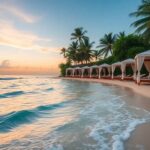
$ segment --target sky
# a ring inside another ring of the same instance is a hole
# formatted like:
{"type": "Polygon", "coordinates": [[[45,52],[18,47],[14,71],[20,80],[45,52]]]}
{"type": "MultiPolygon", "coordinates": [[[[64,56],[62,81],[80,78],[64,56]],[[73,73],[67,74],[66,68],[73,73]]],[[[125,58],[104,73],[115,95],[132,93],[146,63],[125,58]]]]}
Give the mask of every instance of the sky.
{"type": "Polygon", "coordinates": [[[132,33],[136,30],[129,25],[136,19],[129,17],[130,13],[135,11],[140,4],[142,0],[0,0],[0,74],[59,74],[59,70],[58,66],[60,63],[65,61],[60,54],[60,48],[69,46],[70,40],[70,35],[76,27],[82,27],[89,32],[87,32],[87,36],[89,36],[91,41],[95,41],[95,48],[99,40],[104,34],[109,32],[118,33],[124,30],[127,34],[132,33]]]}

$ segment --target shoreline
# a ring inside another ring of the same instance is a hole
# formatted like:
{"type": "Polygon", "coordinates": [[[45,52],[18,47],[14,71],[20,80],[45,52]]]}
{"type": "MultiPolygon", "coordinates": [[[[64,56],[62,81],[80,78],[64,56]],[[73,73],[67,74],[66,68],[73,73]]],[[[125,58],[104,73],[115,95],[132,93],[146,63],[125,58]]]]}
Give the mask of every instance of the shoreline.
{"type": "MultiPolygon", "coordinates": [[[[66,77],[62,78],[61,76],[61,79],[71,80],[75,80],[89,82],[99,83],[113,85],[119,86],[123,87],[128,88],[133,92],[145,97],[149,100],[148,101],[142,100],[142,103],[140,103],[140,106],[143,107],[142,105],[147,106],[143,108],[149,111],[150,111],[150,108],[148,107],[150,103],[149,104],[150,92],[150,85],[140,85],[140,86],[136,84],[132,81],[127,81],[111,80],[103,79],[81,78],[70,78],[66,77]]],[[[130,137],[126,140],[124,144],[124,148],[127,150],[148,149],[150,149],[150,144],[148,140],[145,139],[150,139],[150,122],[148,122],[139,125],[135,127],[135,130],[131,133],[130,137]]]]}
{"type": "Polygon", "coordinates": [[[139,85],[135,84],[134,81],[123,81],[117,80],[101,79],[85,78],[73,78],[65,77],[61,77],[61,79],[72,80],[84,81],[89,82],[93,82],[105,84],[114,85],[120,86],[124,87],[129,88],[134,92],[141,95],[146,97],[149,98],[150,98],[150,85],[145,85],[147,84],[141,85],[143,84],[139,85]]]}

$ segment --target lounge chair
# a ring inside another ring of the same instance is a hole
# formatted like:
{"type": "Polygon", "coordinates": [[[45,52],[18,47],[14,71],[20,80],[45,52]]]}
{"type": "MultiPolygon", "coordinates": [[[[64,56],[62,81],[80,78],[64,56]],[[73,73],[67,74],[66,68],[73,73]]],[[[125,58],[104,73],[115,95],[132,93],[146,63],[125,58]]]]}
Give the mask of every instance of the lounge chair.
{"type": "Polygon", "coordinates": [[[131,81],[134,80],[134,76],[130,74],[130,75],[125,76],[124,79],[121,80],[127,80],[131,81]]]}
{"type": "Polygon", "coordinates": [[[108,76],[101,76],[102,79],[111,79],[111,75],[106,75],[108,76]]]}
{"type": "Polygon", "coordinates": [[[115,75],[113,79],[116,79],[121,80],[121,75],[117,75],[116,77],[115,75]]]}
{"type": "Polygon", "coordinates": [[[146,83],[150,83],[150,75],[147,75],[143,74],[140,79],[140,81],[139,86],[142,82],[146,83]]]}

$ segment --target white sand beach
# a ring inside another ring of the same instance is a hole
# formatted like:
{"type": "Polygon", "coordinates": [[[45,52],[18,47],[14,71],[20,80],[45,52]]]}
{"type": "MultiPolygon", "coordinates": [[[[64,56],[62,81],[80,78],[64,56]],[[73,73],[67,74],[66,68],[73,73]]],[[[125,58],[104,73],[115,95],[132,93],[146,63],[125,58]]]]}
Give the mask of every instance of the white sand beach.
{"type": "MultiPolygon", "coordinates": [[[[148,150],[150,149],[150,144],[148,139],[150,139],[150,132],[149,127],[150,129],[150,123],[144,123],[146,124],[138,125],[136,128],[131,134],[130,138],[125,142],[125,149],[128,150],[139,150],[143,149],[148,150]]],[[[134,92],[141,95],[142,96],[147,97],[150,101],[150,85],[146,84],[142,85],[138,85],[136,84],[132,81],[128,81],[112,80],[101,79],[83,78],[62,78],[64,79],[71,80],[75,80],[91,82],[101,83],[106,84],[115,85],[131,89],[134,92]]],[[[143,99],[142,101],[138,102],[138,100],[133,99],[133,101],[135,101],[136,105],[137,103],[139,107],[143,107],[147,110],[150,111],[149,104],[149,102],[143,99]]]]}

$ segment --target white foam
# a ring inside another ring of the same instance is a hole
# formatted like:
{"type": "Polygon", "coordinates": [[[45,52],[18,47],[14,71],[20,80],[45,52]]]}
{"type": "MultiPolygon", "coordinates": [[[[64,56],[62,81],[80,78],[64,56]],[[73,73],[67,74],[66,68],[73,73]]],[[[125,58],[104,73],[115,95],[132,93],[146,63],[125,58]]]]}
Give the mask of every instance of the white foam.
{"type": "Polygon", "coordinates": [[[114,135],[113,138],[114,141],[112,146],[112,150],[123,150],[124,149],[123,142],[127,140],[130,136],[133,131],[135,130],[136,126],[137,126],[146,122],[147,121],[143,119],[141,120],[136,119],[132,121],[131,122],[127,128],[126,127],[126,131],[125,129],[120,135],[114,135]]]}
{"type": "Polygon", "coordinates": [[[47,150],[64,150],[62,145],[60,144],[56,144],[58,145],[53,145],[48,148],[47,150]]]}

